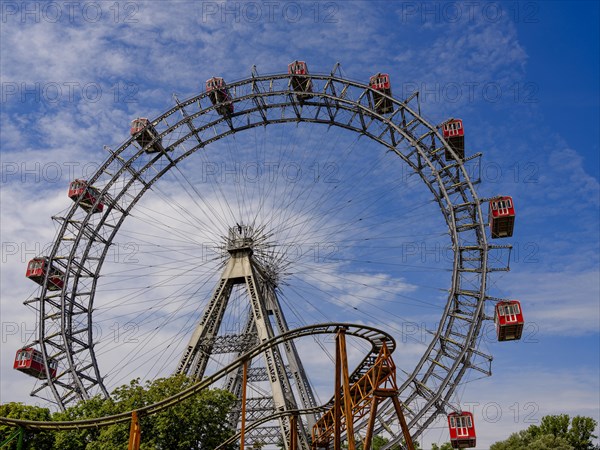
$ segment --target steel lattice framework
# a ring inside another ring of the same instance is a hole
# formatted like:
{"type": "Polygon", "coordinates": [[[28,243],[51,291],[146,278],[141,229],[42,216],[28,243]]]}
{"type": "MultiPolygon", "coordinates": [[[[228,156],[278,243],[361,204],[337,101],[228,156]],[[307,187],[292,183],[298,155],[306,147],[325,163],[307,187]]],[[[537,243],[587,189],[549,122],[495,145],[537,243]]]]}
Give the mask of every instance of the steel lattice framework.
{"type": "MultiPolygon", "coordinates": [[[[385,115],[377,113],[372,89],[368,85],[342,78],[338,73],[309,75],[314,86],[312,99],[299,99],[294,93],[289,74],[258,75],[253,68],[252,77],[228,84],[235,110],[232,115],[220,117],[206,92],[184,101],[175,100],[177,105],[151,121],[159,134],[154,141],[176,135],[162,153],[146,152],[153,142],[141,149],[132,137],[115,150],[108,149],[110,155],[89,180],[101,193],[96,202],[104,202],[104,209],[100,214],[82,210],[76,202],[64,216],[52,218],[58,223],[58,234],[48,256],[53,266],[65,273],[65,282],[62,291],[49,291],[47,276],[38,297],[29,301],[39,312],[39,335],[37,340],[47,366],[50,358],[59,360],[64,368],[55,378],[45,380],[32,394],[49,391],[60,407],[79,399],[86,399],[97,393],[108,396],[96,358],[92,329],[95,292],[105,259],[115,236],[140,199],[166,173],[194,153],[227,136],[252,128],[275,124],[301,122],[339,127],[367,137],[389,149],[419,176],[437,203],[447,225],[453,252],[452,277],[446,304],[429,346],[399,390],[401,400],[406,407],[409,427],[416,438],[439,414],[452,407],[451,397],[466,373],[472,369],[490,375],[492,357],[477,350],[484,314],[489,272],[509,269],[504,264],[492,266],[490,252],[508,247],[488,244],[482,203],[473,186],[481,180],[471,178],[464,165],[466,161],[481,158],[479,153],[461,161],[442,138],[436,126],[422,118],[417,94],[404,101],[392,98],[393,112],[385,115]],[[444,160],[444,151],[455,155],[453,162],[444,160]]],[[[384,408],[380,416],[380,430],[391,415],[391,410],[384,408]]]]}
{"type": "MultiPolygon", "coordinates": [[[[202,379],[212,354],[224,352],[223,347],[232,352],[236,351],[238,357],[246,350],[261,342],[274,338],[275,332],[269,318],[269,314],[274,316],[278,334],[285,334],[289,329],[277,297],[275,281],[253,256],[254,242],[252,238],[253,228],[240,225],[230,228],[227,243],[227,250],[230,255],[221,277],[200,321],[191,337],[178,366],[177,373],[186,374],[198,380],[202,379]],[[219,336],[218,332],[233,288],[237,284],[245,284],[251,308],[243,334],[219,336]],[[239,349],[239,341],[245,341],[251,345],[239,349]],[[219,348],[215,349],[214,344],[220,344],[219,348]]],[[[294,380],[303,409],[315,408],[317,404],[307,377],[294,343],[286,342],[284,346],[288,366],[277,346],[264,351],[266,367],[256,367],[249,379],[270,381],[272,395],[253,399],[246,402],[247,418],[251,420],[259,419],[276,411],[297,410],[299,406],[294,395],[290,381],[294,380]]],[[[263,443],[278,443],[281,436],[289,436],[291,432],[289,422],[282,419],[279,427],[263,427],[251,437],[263,443]]],[[[227,388],[239,398],[243,382],[240,371],[228,378],[227,388]]],[[[308,437],[304,426],[300,437],[304,448],[308,447],[308,437]]],[[[308,414],[308,428],[312,428],[316,420],[313,414],[308,414]]],[[[234,427],[238,422],[240,413],[236,413],[232,421],[234,427]]]]}

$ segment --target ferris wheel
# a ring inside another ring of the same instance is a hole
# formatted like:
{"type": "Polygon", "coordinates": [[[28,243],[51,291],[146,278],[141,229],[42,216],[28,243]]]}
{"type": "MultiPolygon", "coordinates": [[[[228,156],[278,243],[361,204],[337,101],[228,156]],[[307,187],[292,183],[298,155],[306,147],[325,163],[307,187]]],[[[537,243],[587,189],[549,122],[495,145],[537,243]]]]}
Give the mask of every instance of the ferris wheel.
{"type": "MultiPolygon", "coordinates": [[[[59,229],[50,252],[29,262],[27,276],[41,286],[36,295],[25,302],[38,312],[38,340],[16,352],[15,368],[39,379],[32,394],[54,401],[60,408],[95,395],[108,396],[111,389],[136,377],[151,379],[177,372],[201,378],[261,342],[299,326],[324,322],[357,321],[389,331],[400,345],[399,394],[412,435],[418,437],[441,415],[447,416],[452,443],[462,447],[475,445],[473,416],[460,410],[459,387],[474,374],[491,376],[491,359],[480,344],[486,321],[495,320],[498,340],[519,340],[524,324],[519,301],[490,297],[488,290],[494,272],[508,270],[507,245],[490,244],[489,238],[512,237],[515,213],[512,197],[479,198],[474,186],[481,180],[471,170],[482,155],[465,152],[463,120],[452,118],[436,126],[422,117],[417,93],[404,100],[394,99],[389,75],[377,73],[366,84],[343,78],[337,65],[330,74],[309,74],[306,63],[296,60],[281,74],[259,75],[254,67],[250,78],[228,83],[221,77],[210,78],[201,94],[180,102],[155,119],[137,118],[131,124],[129,138],[115,150],[106,147],[109,155],[90,178],[73,180],[67,193],[74,203],[54,219],[59,229]]],[[[285,344],[265,352],[248,374],[254,394],[247,408],[257,421],[275,409],[309,409],[326,402],[319,399],[320,384],[312,374],[327,373],[328,343],[316,337],[311,340],[285,344]]],[[[260,428],[254,442],[277,443],[288,430],[283,421],[260,428]]],[[[402,438],[390,408],[382,408],[377,426],[398,441],[402,438]]],[[[227,378],[224,387],[237,394],[242,389],[240,370],[227,378]]],[[[314,414],[305,417],[302,446],[308,448],[308,430],[319,417],[314,414]]]]}

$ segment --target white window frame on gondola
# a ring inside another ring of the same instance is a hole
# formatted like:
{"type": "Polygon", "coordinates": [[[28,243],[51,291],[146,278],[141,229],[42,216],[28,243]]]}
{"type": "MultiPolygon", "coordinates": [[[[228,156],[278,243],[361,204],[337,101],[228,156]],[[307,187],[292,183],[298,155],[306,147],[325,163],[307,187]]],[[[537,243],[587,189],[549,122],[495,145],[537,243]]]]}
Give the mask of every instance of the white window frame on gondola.
{"type": "Polygon", "coordinates": [[[451,427],[456,429],[463,428],[472,428],[472,421],[471,416],[451,416],[450,421],[451,427]]]}
{"type": "Polygon", "coordinates": [[[304,71],[304,65],[300,62],[294,62],[292,66],[292,73],[294,74],[298,74],[298,72],[300,72],[304,71]]]}
{"type": "Polygon", "coordinates": [[[500,309],[501,309],[501,314],[506,317],[507,316],[516,316],[520,314],[520,309],[518,304],[515,303],[513,304],[502,305],[500,309]]]}

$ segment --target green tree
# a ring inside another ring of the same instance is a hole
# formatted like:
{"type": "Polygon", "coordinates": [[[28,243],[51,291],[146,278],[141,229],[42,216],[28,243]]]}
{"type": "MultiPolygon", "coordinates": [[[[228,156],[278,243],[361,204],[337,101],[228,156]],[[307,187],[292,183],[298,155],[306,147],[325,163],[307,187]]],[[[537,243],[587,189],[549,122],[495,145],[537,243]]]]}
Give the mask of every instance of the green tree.
{"type": "MultiPolygon", "coordinates": [[[[26,420],[47,421],[51,421],[51,414],[49,409],[35,406],[23,405],[25,404],[12,402],[6,404],[0,405],[0,417],[26,420]]],[[[39,432],[25,431],[23,437],[23,450],[49,450],[53,449],[53,436],[51,432],[39,432]]],[[[0,443],[5,440],[17,429],[5,425],[0,425],[0,443]]],[[[13,440],[5,449],[12,450],[17,448],[17,441],[13,440]]]]}
{"type": "MultiPolygon", "coordinates": [[[[214,448],[231,435],[232,431],[228,424],[228,416],[236,401],[235,396],[227,391],[219,390],[206,390],[168,409],[147,418],[153,421],[151,428],[152,436],[147,442],[155,442],[155,449],[172,449],[176,450],[199,449],[210,449],[214,448]]],[[[153,403],[179,392],[191,384],[190,379],[182,375],[171,378],[158,380],[150,385],[148,391],[149,403],[153,403]]]]}
{"type": "MultiPolygon", "coordinates": [[[[389,444],[389,439],[384,437],[380,435],[376,435],[372,437],[371,446],[371,450],[379,450],[385,446],[388,442],[389,444]]],[[[355,442],[355,446],[357,450],[362,450],[364,445],[360,442],[355,442]]],[[[390,450],[401,450],[402,446],[401,448],[399,445],[395,445],[390,448],[390,450]]],[[[419,450],[418,442],[414,441],[414,446],[416,450],[419,450]]],[[[344,448],[347,448],[347,444],[344,444],[344,448]]]]}
{"type": "MultiPolygon", "coordinates": [[[[141,450],[186,450],[214,448],[234,432],[228,426],[227,418],[236,400],[231,393],[221,390],[205,390],[172,407],[150,416],[140,416],[141,435],[141,450]]],[[[163,378],[148,382],[143,387],[137,379],[114,390],[111,401],[97,397],[80,403],[55,416],[55,420],[74,420],[105,416],[139,409],[173,395],[190,386],[194,382],[183,375],[178,375],[168,378],[163,378]]],[[[129,422],[96,429],[58,432],[56,436],[56,448],[68,450],[112,450],[126,447],[129,437],[129,422]]]]}
{"type": "Polygon", "coordinates": [[[545,435],[552,435],[556,437],[566,437],[569,429],[570,420],[569,415],[565,414],[557,415],[544,416],[541,421],[539,428],[539,433],[545,435]]]}
{"type": "Polygon", "coordinates": [[[593,432],[597,424],[593,418],[577,416],[571,420],[569,416],[565,414],[559,415],[551,415],[543,417],[539,426],[533,425],[526,429],[513,434],[506,440],[493,444],[489,450],[591,450],[595,449],[592,439],[596,438],[593,432]]]}
{"type": "Polygon", "coordinates": [[[571,427],[568,433],[567,439],[574,448],[576,450],[593,450],[595,447],[591,441],[599,436],[592,434],[597,424],[595,420],[589,417],[577,416],[571,420],[571,427]]]}
{"type": "Polygon", "coordinates": [[[433,442],[431,450],[452,450],[452,446],[451,443],[447,442],[439,446],[433,442]]]}
{"type": "MultiPolygon", "coordinates": [[[[101,417],[114,414],[115,410],[113,402],[97,396],[88,400],[79,402],[75,405],[67,408],[64,412],[59,412],[54,414],[52,419],[56,421],[73,421],[85,419],[101,417]]],[[[64,450],[76,450],[85,449],[92,446],[98,440],[102,430],[101,428],[90,428],[70,431],[60,431],[55,433],[55,447],[64,450]]]]}
{"type": "MultiPolygon", "coordinates": [[[[374,450],[379,450],[384,447],[383,446],[389,442],[389,439],[379,435],[375,435],[372,440],[371,445],[371,449],[374,450]]],[[[392,447],[391,446],[391,450],[398,450],[402,447],[396,445],[392,447]]]]}
{"type": "Polygon", "coordinates": [[[573,450],[573,448],[568,442],[565,438],[557,436],[550,434],[542,434],[530,443],[529,443],[526,450],[573,450]]]}

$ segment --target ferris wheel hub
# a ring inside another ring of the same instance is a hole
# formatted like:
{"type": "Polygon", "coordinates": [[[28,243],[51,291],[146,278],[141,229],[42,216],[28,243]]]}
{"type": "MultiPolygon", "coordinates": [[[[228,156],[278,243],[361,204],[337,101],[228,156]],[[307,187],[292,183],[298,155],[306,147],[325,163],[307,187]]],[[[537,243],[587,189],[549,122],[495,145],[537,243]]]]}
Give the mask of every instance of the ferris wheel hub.
{"type": "Polygon", "coordinates": [[[238,253],[245,250],[252,253],[254,244],[254,230],[252,226],[248,226],[237,224],[233,227],[230,227],[227,239],[226,249],[231,254],[238,253]]]}

